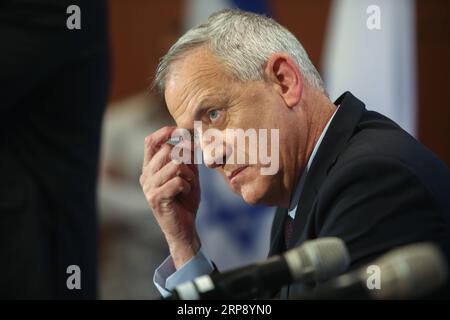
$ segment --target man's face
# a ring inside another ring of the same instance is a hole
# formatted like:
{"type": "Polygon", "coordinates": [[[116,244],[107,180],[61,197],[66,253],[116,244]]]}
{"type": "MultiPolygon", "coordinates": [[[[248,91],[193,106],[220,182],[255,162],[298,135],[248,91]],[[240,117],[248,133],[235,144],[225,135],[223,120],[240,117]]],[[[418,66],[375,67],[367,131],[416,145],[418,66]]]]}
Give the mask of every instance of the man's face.
{"type": "Polygon", "coordinates": [[[216,129],[222,133],[225,141],[220,153],[205,152],[212,146],[213,140],[206,141],[202,140],[201,146],[204,152],[204,157],[212,155],[216,162],[221,162],[210,166],[218,170],[228,183],[231,189],[241,195],[246,202],[251,204],[262,203],[270,205],[277,204],[279,193],[286,189],[287,177],[285,172],[294,172],[297,159],[297,151],[288,148],[290,144],[298,142],[295,136],[289,136],[289,144],[287,135],[290,127],[298,124],[292,115],[292,110],[286,107],[284,101],[268,82],[262,81],[250,81],[244,83],[233,79],[227,74],[219,61],[203,46],[192,51],[185,57],[172,64],[166,84],[165,97],[169,111],[179,127],[193,130],[194,120],[201,121],[203,134],[207,129],[216,129]],[[249,163],[249,144],[239,145],[234,141],[225,140],[226,129],[255,129],[257,134],[261,129],[267,129],[267,140],[263,141],[268,150],[268,156],[272,153],[271,146],[275,142],[279,147],[279,169],[276,173],[268,175],[261,174],[261,168],[270,166],[261,164],[259,156],[257,163],[249,163]],[[270,141],[271,129],[279,129],[279,141],[270,141]],[[237,152],[245,152],[245,163],[237,163],[237,152]]]}

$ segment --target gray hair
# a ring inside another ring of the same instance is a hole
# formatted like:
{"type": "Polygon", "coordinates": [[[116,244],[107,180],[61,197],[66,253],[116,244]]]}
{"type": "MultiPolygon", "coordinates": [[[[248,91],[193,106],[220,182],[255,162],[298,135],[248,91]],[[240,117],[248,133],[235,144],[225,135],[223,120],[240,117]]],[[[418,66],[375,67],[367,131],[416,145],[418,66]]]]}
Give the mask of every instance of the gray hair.
{"type": "Polygon", "coordinates": [[[156,74],[154,84],[163,92],[166,79],[171,63],[182,58],[191,50],[205,44],[211,51],[224,65],[227,70],[238,79],[242,81],[260,80],[264,79],[264,68],[270,56],[275,53],[283,52],[289,54],[297,64],[306,80],[313,86],[324,92],[323,82],[318,72],[310,60],[305,50],[293,34],[274,20],[265,16],[233,9],[217,11],[210,16],[206,22],[187,31],[170,49],[165,56],[161,58],[156,74]]]}

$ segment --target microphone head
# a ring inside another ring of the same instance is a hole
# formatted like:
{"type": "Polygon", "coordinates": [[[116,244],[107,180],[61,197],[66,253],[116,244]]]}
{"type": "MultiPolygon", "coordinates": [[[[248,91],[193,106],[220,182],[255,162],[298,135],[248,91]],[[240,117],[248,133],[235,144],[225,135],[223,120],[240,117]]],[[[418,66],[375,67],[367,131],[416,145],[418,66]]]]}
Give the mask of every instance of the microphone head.
{"type": "MultiPolygon", "coordinates": [[[[431,243],[418,243],[392,250],[375,261],[372,265],[378,266],[380,271],[380,289],[376,290],[369,290],[374,299],[409,299],[418,298],[426,295],[437,289],[446,282],[448,274],[447,262],[442,253],[436,246],[431,243]]],[[[366,274],[363,278],[368,278],[366,274]]]]}
{"type": "Polygon", "coordinates": [[[336,237],[326,237],[307,241],[300,246],[285,253],[285,257],[294,280],[300,280],[312,283],[322,282],[343,273],[348,267],[350,263],[350,257],[345,244],[342,240],[336,237]]]}

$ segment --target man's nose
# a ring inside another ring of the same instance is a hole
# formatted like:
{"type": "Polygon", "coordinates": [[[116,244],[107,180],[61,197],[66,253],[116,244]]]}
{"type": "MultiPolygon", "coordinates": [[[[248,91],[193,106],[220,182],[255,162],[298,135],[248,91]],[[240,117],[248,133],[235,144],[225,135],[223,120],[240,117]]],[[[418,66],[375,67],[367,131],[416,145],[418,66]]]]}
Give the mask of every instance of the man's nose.
{"type": "Polygon", "coordinates": [[[224,165],[232,153],[232,147],[224,142],[220,143],[211,143],[204,145],[203,152],[203,157],[205,165],[209,168],[216,168],[224,165]]]}

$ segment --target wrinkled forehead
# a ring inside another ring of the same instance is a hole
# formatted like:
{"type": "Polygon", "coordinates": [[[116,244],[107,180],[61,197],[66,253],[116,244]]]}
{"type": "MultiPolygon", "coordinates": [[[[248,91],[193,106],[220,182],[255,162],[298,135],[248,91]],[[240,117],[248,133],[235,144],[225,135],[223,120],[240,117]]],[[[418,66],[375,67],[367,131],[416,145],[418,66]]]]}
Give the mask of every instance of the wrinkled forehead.
{"type": "Polygon", "coordinates": [[[171,64],[166,81],[164,94],[166,103],[169,111],[179,127],[187,128],[191,126],[194,120],[195,112],[196,108],[203,104],[223,96],[227,91],[227,85],[230,81],[229,77],[220,61],[210,53],[207,49],[200,48],[194,50],[182,58],[175,61],[171,64]]]}

